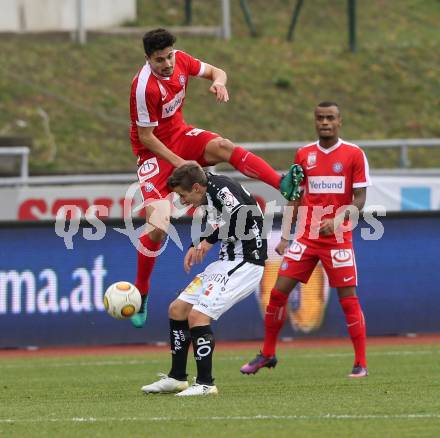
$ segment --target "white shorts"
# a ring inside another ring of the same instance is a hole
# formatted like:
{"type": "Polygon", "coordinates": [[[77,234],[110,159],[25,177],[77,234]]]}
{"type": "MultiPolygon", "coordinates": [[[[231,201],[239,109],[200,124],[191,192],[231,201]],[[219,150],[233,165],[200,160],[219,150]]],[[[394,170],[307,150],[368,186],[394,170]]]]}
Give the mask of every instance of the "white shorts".
{"type": "Polygon", "coordinates": [[[248,296],[258,288],[264,271],[264,266],[242,261],[227,261],[219,260],[212,263],[206,267],[205,271],[197,275],[193,280],[177,298],[181,300],[193,305],[193,309],[198,311],[216,320],[224,313],[237,303],[248,296]]]}

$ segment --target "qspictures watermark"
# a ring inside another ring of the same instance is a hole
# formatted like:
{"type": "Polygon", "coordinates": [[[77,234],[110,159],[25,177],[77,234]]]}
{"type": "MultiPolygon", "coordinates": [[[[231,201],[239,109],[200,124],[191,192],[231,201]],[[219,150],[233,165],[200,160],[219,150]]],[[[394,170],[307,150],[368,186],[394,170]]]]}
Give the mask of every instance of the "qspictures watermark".
{"type": "MultiPolygon", "coordinates": [[[[140,187],[139,183],[132,183],[124,195],[124,227],[110,227],[115,231],[128,237],[131,243],[138,251],[147,256],[156,257],[165,250],[170,240],[183,252],[183,244],[176,227],[170,222],[170,217],[181,217],[186,215],[191,207],[181,205],[178,201],[178,196],[173,193],[163,197],[151,183],[148,191],[154,191],[156,198],[145,200],[133,208],[133,202],[140,187]],[[139,238],[156,228],[163,230],[167,235],[158,251],[151,251],[142,244],[139,238]],[[150,206],[153,208],[148,223],[135,227],[134,215],[150,206]]],[[[80,223],[83,218],[91,227],[81,227],[82,237],[88,241],[99,241],[105,238],[108,227],[101,218],[109,216],[109,208],[103,205],[91,205],[82,217],[82,210],[76,205],[65,205],[57,211],[55,223],[55,234],[63,239],[66,249],[74,250],[73,238],[80,233],[80,223]]],[[[320,239],[320,225],[322,220],[331,216],[336,217],[334,235],[338,243],[344,242],[344,234],[359,226],[360,213],[356,207],[348,205],[337,208],[330,206],[299,207],[295,230],[289,230],[289,240],[299,239],[306,231],[306,217],[310,217],[308,240],[320,239]]],[[[191,242],[197,242],[211,230],[219,229],[219,240],[227,239],[230,234],[230,213],[226,205],[221,213],[213,207],[201,206],[193,211],[190,229],[191,242]],[[204,222],[203,217],[207,218],[204,222]]],[[[384,233],[384,227],[378,217],[386,217],[386,208],[381,205],[373,205],[363,213],[363,219],[369,227],[361,227],[361,239],[366,240],[380,240],[384,233]]],[[[247,219],[250,212],[254,218],[262,214],[260,208],[255,205],[242,205],[237,212],[234,234],[237,240],[247,241],[256,238],[255,229],[247,227],[247,219]]],[[[263,229],[260,237],[264,239],[270,238],[274,225],[275,216],[281,213],[284,221],[290,221],[294,213],[294,206],[279,206],[275,200],[266,203],[263,219],[263,229]]]]}

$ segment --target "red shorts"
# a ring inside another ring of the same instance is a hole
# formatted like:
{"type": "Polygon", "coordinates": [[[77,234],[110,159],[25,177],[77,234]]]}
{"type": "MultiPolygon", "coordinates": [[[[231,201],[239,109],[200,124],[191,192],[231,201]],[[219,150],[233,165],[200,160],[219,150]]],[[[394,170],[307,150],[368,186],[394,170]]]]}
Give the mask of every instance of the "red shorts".
{"type": "Polygon", "coordinates": [[[338,243],[314,241],[312,242],[306,239],[298,239],[292,243],[290,247],[284,256],[283,261],[278,272],[278,275],[295,279],[303,283],[307,283],[317,263],[320,260],[328,276],[330,286],[335,288],[351,286],[357,286],[357,272],[354,252],[352,242],[338,243]]]}
{"type": "MultiPolygon", "coordinates": [[[[137,173],[139,182],[141,186],[141,191],[144,199],[157,199],[166,198],[170,191],[167,185],[168,177],[172,174],[174,167],[167,161],[159,157],[149,154],[139,158],[138,163],[139,167],[137,173]]],[[[173,138],[169,143],[165,141],[165,145],[177,155],[186,160],[192,160],[196,161],[202,166],[207,166],[208,164],[204,159],[204,154],[207,143],[213,139],[219,137],[218,134],[189,126],[183,131],[173,138]]]]}

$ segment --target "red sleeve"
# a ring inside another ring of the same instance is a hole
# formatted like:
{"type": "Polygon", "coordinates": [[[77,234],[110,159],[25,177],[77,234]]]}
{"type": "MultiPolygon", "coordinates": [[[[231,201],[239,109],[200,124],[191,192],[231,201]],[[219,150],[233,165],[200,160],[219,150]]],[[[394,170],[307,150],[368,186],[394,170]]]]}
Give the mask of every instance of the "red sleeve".
{"type": "Polygon", "coordinates": [[[131,95],[131,107],[132,119],[134,119],[137,125],[141,127],[146,127],[157,126],[160,117],[159,110],[161,99],[157,84],[152,80],[150,75],[146,75],[142,70],[134,81],[133,80],[131,95]]]}
{"type": "Polygon", "coordinates": [[[369,167],[367,159],[364,153],[361,149],[357,149],[353,159],[353,188],[366,187],[372,185],[369,174],[369,167]]]}
{"type": "Polygon", "coordinates": [[[205,68],[205,64],[199,60],[193,57],[185,52],[181,51],[176,51],[176,56],[179,56],[182,60],[182,61],[185,66],[189,76],[202,76],[204,72],[205,68]]]}

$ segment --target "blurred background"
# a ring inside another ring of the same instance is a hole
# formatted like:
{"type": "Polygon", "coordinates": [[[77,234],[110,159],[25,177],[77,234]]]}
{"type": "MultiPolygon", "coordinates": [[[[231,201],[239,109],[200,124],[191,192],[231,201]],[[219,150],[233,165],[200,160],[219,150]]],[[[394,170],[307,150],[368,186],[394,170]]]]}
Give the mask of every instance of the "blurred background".
{"type": "MultiPolygon", "coordinates": [[[[166,27],[178,36],[176,47],[227,71],[230,100],[226,105],[216,105],[206,80],[191,80],[184,112],[186,121],[254,150],[280,171],[287,169],[298,146],[315,140],[313,109],[319,101],[334,100],[340,104],[343,118],[342,138],[362,146],[368,157],[374,186],[369,191],[366,209],[384,211],[382,239],[366,240],[374,228],[363,220],[354,233],[360,284],[359,294],[366,313],[370,335],[440,332],[440,321],[435,311],[440,307],[440,95],[439,90],[440,4],[439,0],[271,0],[201,0],[0,0],[0,347],[65,344],[151,342],[167,340],[167,305],[180,289],[193,279],[182,272],[182,252],[171,242],[158,263],[153,278],[148,326],[144,331],[134,331],[127,322],[112,321],[103,310],[102,295],[108,285],[118,280],[134,281],[136,264],[135,250],[127,236],[114,230],[125,226],[122,203],[128,186],[136,180],[136,162],[129,143],[129,95],[132,78],[144,62],[142,34],[153,27],[166,27]],[[69,250],[54,229],[55,216],[67,205],[78,206],[83,220],[69,250]],[[93,205],[107,206],[105,234],[88,241],[83,236],[90,223],[85,220],[86,210],[93,205]]],[[[318,265],[312,284],[299,287],[291,297],[290,319],[283,336],[345,336],[345,329],[335,294],[329,289],[324,272],[318,265]]],[[[262,310],[280,261],[272,251],[263,282],[258,292],[234,308],[219,323],[219,339],[259,339],[263,332],[262,310]]],[[[276,191],[256,181],[241,179],[263,205],[272,200],[283,203],[276,191]]],[[[184,245],[189,244],[189,220],[175,222],[184,245]]],[[[279,237],[277,221],[269,243],[272,249],[279,237]]],[[[216,169],[242,179],[227,164],[216,169]]]]}

